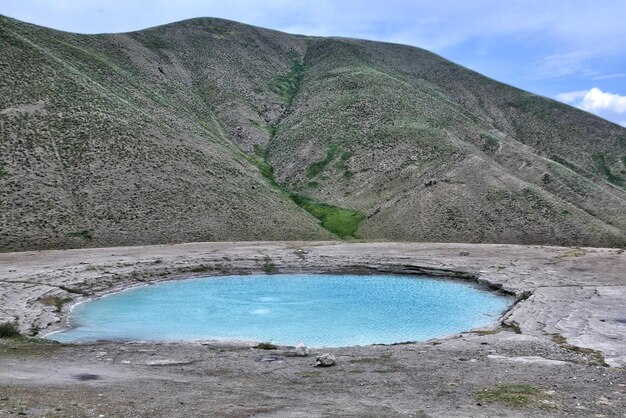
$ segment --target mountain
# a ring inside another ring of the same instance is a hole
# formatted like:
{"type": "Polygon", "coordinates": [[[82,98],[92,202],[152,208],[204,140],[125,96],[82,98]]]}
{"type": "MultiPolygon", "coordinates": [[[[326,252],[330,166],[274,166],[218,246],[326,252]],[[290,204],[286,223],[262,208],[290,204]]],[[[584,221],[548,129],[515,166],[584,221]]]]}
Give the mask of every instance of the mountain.
{"type": "Polygon", "coordinates": [[[361,40],[292,35],[219,19],[199,18],[125,34],[81,35],[56,31],[0,17],[0,250],[13,250],[227,240],[301,240],[350,238],[416,241],[516,243],[625,247],[626,243],[626,129],[572,107],[499,83],[417,47],[361,40]]]}

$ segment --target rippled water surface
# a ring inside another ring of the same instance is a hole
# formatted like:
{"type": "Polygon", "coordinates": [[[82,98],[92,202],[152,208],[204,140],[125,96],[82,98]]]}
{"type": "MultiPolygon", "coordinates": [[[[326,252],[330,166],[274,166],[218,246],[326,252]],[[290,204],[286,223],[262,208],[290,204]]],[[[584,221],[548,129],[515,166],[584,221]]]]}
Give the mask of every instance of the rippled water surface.
{"type": "Polygon", "coordinates": [[[511,303],[510,299],[462,282],[411,276],[384,275],[305,275],[286,275],[227,276],[166,282],[129,290],[76,306],[69,317],[73,328],[48,336],[59,341],[92,341],[98,339],[129,340],[200,340],[204,339],[263,341],[292,345],[302,342],[310,346],[339,346],[424,340],[468,330],[494,322],[511,303]]]}

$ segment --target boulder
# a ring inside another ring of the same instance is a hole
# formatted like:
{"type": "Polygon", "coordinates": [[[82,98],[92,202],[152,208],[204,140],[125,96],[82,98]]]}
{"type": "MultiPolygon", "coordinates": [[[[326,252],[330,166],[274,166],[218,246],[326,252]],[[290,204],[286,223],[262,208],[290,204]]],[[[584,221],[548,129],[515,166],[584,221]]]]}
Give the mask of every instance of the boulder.
{"type": "Polygon", "coordinates": [[[315,367],[329,367],[334,365],[336,361],[335,356],[329,353],[324,353],[326,354],[321,355],[316,358],[316,362],[315,367]]]}
{"type": "Polygon", "coordinates": [[[305,343],[299,343],[295,348],[295,355],[301,357],[305,357],[309,354],[309,350],[308,349],[304,344],[305,343]]]}

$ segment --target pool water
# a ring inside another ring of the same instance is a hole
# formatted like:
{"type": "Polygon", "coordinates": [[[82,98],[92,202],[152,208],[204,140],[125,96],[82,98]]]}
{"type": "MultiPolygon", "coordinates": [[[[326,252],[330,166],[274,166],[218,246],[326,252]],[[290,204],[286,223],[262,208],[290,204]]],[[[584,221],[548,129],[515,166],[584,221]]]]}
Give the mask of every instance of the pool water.
{"type": "Polygon", "coordinates": [[[77,305],[70,314],[71,329],[51,334],[47,337],[58,341],[131,340],[167,341],[178,340],[240,340],[292,345],[302,342],[312,347],[329,347],[426,340],[468,330],[495,322],[512,301],[510,297],[505,297],[464,282],[423,277],[394,275],[355,275],[291,274],[287,275],[257,275],[212,277],[165,282],[133,289],[77,305]]]}

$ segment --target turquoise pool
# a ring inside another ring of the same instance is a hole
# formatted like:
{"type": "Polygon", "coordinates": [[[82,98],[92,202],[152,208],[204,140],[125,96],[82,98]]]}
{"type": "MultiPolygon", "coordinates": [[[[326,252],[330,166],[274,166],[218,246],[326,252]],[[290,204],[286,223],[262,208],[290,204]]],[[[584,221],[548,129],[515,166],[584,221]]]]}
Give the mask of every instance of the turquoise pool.
{"type": "Polygon", "coordinates": [[[77,305],[70,314],[71,329],[51,334],[47,338],[65,342],[93,341],[98,339],[163,341],[180,340],[234,340],[268,342],[291,345],[301,342],[314,347],[329,347],[426,340],[468,330],[495,322],[511,303],[512,299],[464,282],[423,277],[394,275],[364,275],[283,274],[212,277],[165,282],[133,289],[77,305]]]}

